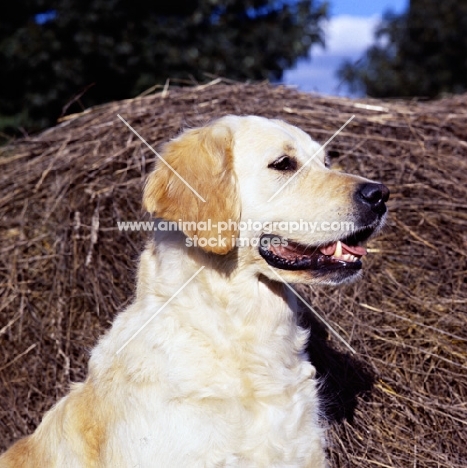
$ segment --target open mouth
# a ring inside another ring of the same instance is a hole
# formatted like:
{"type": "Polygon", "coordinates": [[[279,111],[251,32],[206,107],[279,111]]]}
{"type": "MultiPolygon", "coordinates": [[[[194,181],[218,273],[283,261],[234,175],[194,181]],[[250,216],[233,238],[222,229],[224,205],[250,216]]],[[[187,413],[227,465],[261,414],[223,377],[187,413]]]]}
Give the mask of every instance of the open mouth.
{"type": "Polygon", "coordinates": [[[361,258],[368,252],[362,244],[375,232],[373,228],[368,227],[355,232],[348,236],[340,240],[317,246],[307,246],[288,240],[276,235],[265,234],[261,238],[259,252],[269,265],[279,269],[288,270],[312,270],[323,273],[339,270],[360,270],[362,266],[361,258]]]}

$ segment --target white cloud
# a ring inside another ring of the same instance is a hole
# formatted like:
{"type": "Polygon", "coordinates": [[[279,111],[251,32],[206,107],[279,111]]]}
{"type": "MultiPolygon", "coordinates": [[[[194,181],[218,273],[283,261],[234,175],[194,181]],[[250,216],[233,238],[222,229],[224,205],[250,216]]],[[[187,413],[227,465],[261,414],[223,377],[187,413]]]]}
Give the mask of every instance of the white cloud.
{"type": "Polygon", "coordinates": [[[374,32],[381,19],[381,15],[375,15],[368,17],[363,17],[347,15],[340,15],[331,18],[326,26],[325,31],[326,48],[313,47],[311,53],[311,60],[300,60],[295,69],[286,71],[283,80],[285,84],[297,85],[302,91],[314,91],[326,94],[343,94],[344,89],[339,89],[339,83],[335,73],[344,60],[357,60],[370,45],[374,43],[374,32]]]}
{"type": "Polygon", "coordinates": [[[345,56],[359,54],[374,42],[374,32],[381,19],[381,15],[375,15],[368,17],[362,17],[346,15],[340,15],[330,19],[325,29],[326,49],[316,49],[313,55],[317,56],[326,55],[338,55],[345,56]]]}

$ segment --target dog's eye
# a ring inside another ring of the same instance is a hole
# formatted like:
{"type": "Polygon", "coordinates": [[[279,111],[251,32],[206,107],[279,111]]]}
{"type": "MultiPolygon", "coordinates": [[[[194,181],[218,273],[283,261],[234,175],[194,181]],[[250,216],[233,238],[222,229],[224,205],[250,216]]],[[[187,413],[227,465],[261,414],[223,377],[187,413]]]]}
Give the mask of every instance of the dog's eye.
{"type": "Polygon", "coordinates": [[[297,167],[297,163],[296,159],[293,158],[288,156],[282,156],[276,160],[270,164],[269,163],[268,168],[274,169],[280,171],[295,171],[297,167]]]}

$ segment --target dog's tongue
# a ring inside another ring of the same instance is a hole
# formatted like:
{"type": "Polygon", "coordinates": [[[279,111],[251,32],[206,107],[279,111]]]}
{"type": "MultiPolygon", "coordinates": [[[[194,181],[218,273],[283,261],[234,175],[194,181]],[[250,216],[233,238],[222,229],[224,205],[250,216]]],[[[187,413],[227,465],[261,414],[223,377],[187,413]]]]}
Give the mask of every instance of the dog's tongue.
{"type": "Polygon", "coordinates": [[[367,254],[366,248],[359,246],[349,246],[344,243],[338,241],[327,245],[320,248],[321,253],[328,256],[333,255],[337,253],[337,258],[344,254],[351,254],[355,256],[362,256],[367,254]]]}

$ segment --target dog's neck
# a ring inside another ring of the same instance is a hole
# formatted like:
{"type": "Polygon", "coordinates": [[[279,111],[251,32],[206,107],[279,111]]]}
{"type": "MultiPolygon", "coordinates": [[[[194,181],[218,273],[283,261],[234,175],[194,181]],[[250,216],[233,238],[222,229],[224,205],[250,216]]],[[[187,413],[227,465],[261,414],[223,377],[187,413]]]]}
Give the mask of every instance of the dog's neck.
{"type": "MultiPolygon", "coordinates": [[[[274,333],[278,327],[286,325],[294,326],[297,305],[295,296],[291,293],[287,285],[272,281],[259,274],[254,264],[248,260],[248,250],[236,249],[224,256],[208,253],[199,248],[187,247],[185,235],[181,231],[157,232],[153,240],[149,243],[140,260],[137,290],[137,301],[147,300],[149,296],[158,298],[158,302],[168,300],[174,296],[187,297],[197,297],[201,282],[203,294],[209,295],[207,301],[217,313],[227,315],[219,318],[221,322],[232,321],[242,324],[257,325],[261,333],[274,333]]],[[[189,321],[201,319],[196,313],[190,317],[189,321]]],[[[217,317],[213,316],[209,319],[215,321],[217,317]]]]}
{"type": "Polygon", "coordinates": [[[304,349],[309,334],[296,324],[296,300],[286,285],[263,278],[248,260],[242,260],[242,252],[223,257],[206,253],[198,249],[187,249],[183,233],[173,233],[158,236],[150,242],[140,258],[136,299],[115,321],[112,328],[100,342],[90,361],[90,375],[105,379],[109,371],[116,386],[122,381],[166,383],[173,395],[186,396],[188,389],[191,396],[211,395],[217,398],[229,398],[241,396],[253,391],[263,392],[265,386],[272,395],[282,394],[286,382],[302,382],[310,377],[312,368],[306,360],[304,349]],[[179,364],[174,375],[161,366],[168,351],[179,364]],[[145,363],[135,372],[134,355],[140,356],[145,363]],[[196,373],[197,388],[190,386],[196,373]],[[219,262],[233,263],[220,268],[219,262]]]}

